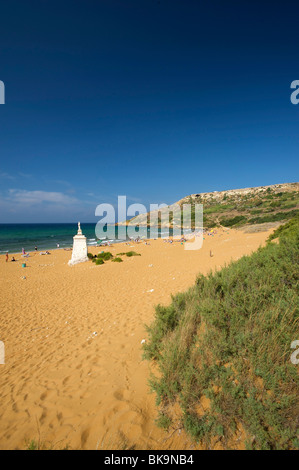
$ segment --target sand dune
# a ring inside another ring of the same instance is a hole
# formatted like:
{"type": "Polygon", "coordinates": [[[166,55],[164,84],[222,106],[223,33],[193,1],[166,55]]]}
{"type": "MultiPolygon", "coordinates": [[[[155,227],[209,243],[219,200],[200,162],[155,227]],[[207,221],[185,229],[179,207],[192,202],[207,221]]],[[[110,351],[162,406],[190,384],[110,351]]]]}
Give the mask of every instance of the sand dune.
{"type": "MultiPolygon", "coordinates": [[[[132,249],[143,256],[130,258],[124,257],[124,263],[107,262],[99,267],[90,262],[69,267],[70,252],[55,250],[48,256],[33,255],[26,260],[27,268],[21,268],[21,256],[17,254],[18,263],[6,263],[3,255],[0,259],[1,280],[0,299],[0,339],[5,343],[6,365],[0,365],[0,449],[24,449],[30,439],[40,440],[48,447],[63,448],[67,445],[73,449],[110,449],[134,446],[140,449],[190,448],[191,444],[180,431],[167,435],[156,427],[154,422],[157,414],[154,395],[149,393],[148,383],[150,365],[141,359],[142,352],[141,341],[146,338],[144,324],[153,321],[155,303],[169,303],[172,294],[185,290],[193,284],[198,273],[206,273],[255,250],[264,243],[270,232],[246,234],[232,229],[206,238],[200,251],[185,251],[181,243],[167,244],[160,240],[151,241],[150,245],[136,244],[132,247],[116,245],[108,250],[114,254],[132,249]]],[[[89,248],[92,253],[100,252],[98,248],[89,248]]]]}

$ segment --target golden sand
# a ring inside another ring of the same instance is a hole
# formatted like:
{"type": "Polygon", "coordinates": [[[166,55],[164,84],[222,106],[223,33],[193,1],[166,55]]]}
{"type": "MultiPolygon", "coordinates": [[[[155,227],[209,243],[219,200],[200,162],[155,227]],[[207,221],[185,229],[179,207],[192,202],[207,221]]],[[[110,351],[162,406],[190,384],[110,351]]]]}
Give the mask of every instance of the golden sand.
{"type": "MultiPolygon", "coordinates": [[[[154,317],[154,304],[169,304],[172,294],[185,290],[193,284],[199,271],[204,274],[255,250],[264,243],[271,231],[245,234],[239,230],[219,231],[213,236],[206,236],[201,251],[188,251],[179,243],[168,244],[160,240],[151,240],[149,246],[142,243],[129,246],[123,244],[104,249],[116,253],[133,250],[140,253],[140,257],[124,258],[124,263],[107,262],[99,267],[89,261],[69,268],[67,264],[72,252],[57,249],[47,256],[34,254],[26,260],[27,268],[21,268],[22,256],[16,255],[17,263],[5,262],[5,256],[0,256],[0,320],[0,340],[5,343],[6,365],[0,365],[0,449],[24,449],[30,440],[40,441],[47,447],[81,449],[109,449],[127,447],[142,449],[190,448],[190,443],[183,433],[176,432],[167,434],[155,426],[156,415],[155,396],[149,393],[148,382],[151,364],[142,360],[141,340],[146,339],[144,324],[151,324],[154,317]]],[[[97,247],[88,249],[94,254],[100,251],[97,247]]]]}

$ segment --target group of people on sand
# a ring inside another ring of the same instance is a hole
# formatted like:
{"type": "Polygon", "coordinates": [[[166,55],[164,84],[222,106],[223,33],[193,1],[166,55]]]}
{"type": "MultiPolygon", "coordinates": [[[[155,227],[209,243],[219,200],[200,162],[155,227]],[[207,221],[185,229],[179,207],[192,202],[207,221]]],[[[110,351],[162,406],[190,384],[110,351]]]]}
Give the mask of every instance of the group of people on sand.
{"type": "MultiPolygon", "coordinates": [[[[27,254],[24,248],[22,248],[21,253],[22,258],[28,258],[30,255],[29,251],[27,254]]],[[[40,255],[48,255],[52,254],[48,251],[44,252],[40,252],[40,255]]],[[[10,261],[9,260],[9,254],[7,251],[6,256],[6,262],[10,261]]],[[[18,261],[13,255],[11,261],[11,262],[15,262],[18,261]]],[[[34,251],[35,249],[35,255],[37,252],[37,246],[35,246],[34,251]]]]}
{"type": "MultiPolygon", "coordinates": [[[[10,261],[9,260],[9,256],[7,251],[6,256],[6,262],[10,261]]],[[[17,261],[14,256],[13,256],[11,260],[11,262],[16,262],[17,261]]]]}
{"type": "Polygon", "coordinates": [[[213,235],[217,234],[217,230],[213,229],[209,230],[207,229],[203,229],[203,234],[207,235],[208,236],[215,236],[213,235]]]}
{"type": "MultiPolygon", "coordinates": [[[[30,255],[30,253],[25,251],[24,247],[22,247],[21,254],[22,258],[28,258],[30,255]]],[[[43,255],[48,255],[52,254],[48,251],[44,251],[46,252],[41,252],[38,254],[43,255]]],[[[9,254],[10,253],[6,252],[6,262],[10,261],[9,260],[9,254]]],[[[34,254],[37,254],[38,248],[36,245],[34,248],[34,254]]],[[[17,261],[13,255],[11,262],[13,262],[17,261]]],[[[57,243],[57,249],[61,248],[60,247],[59,243],[57,243]]],[[[72,248],[65,248],[65,250],[72,250],[72,248]]]]}
{"type": "Polygon", "coordinates": [[[171,243],[178,242],[183,243],[187,241],[185,237],[183,236],[179,239],[175,239],[171,238],[167,239],[164,239],[164,243],[168,243],[173,244],[171,243]]]}
{"type": "MultiPolygon", "coordinates": [[[[26,253],[23,247],[22,250],[22,257],[29,257],[29,253],[26,253]]],[[[10,261],[9,260],[9,255],[7,251],[6,256],[6,262],[10,261]]],[[[13,255],[11,261],[11,262],[15,262],[17,261],[13,255]]]]}
{"type": "Polygon", "coordinates": [[[98,246],[103,247],[111,247],[113,246],[111,242],[109,241],[99,241],[98,244],[98,246]]]}

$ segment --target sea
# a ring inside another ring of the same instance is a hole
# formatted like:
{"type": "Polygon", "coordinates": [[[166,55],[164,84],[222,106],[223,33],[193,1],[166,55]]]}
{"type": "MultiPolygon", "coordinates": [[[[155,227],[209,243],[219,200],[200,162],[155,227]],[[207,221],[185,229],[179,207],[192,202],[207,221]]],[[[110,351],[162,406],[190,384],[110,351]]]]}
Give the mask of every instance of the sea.
{"type": "MultiPolygon", "coordinates": [[[[41,223],[39,224],[0,224],[0,254],[9,253],[21,253],[23,248],[27,252],[34,251],[36,245],[38,251],[52,250],[58,248],[68,248],[72,247],[73,241],[73,236],[77,234],[78,227],[76,223],[41,223]]],[[[81,227],[83,234],[87,237],[87,246],[97,246],[102,241],[97,238],[95,231],[96,227],[96,223],[81,223],[81,227]]],[[[111,243],[124,242],[117,238],[118,229],[115,225],[115,239],[107,238],[111,243]]],[[[167,236],[168,232],[159,230],[159,237],[167,236]]],[[[148,227],[147,238],[150,238],[150,232],[148,227]]]]}

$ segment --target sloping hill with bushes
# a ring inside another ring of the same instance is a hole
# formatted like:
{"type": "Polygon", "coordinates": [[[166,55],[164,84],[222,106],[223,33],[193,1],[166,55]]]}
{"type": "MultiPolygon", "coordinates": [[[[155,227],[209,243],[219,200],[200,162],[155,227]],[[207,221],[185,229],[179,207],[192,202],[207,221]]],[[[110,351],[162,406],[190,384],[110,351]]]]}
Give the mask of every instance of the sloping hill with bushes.
{"type": "Polygon", "coordinates": [[[151,378],[151,388],[156,394],[160,413],[158,424],[167,429],[182,427],[196,441],[206,448],[235,448],[237,436],[241,436],[245,447],[251,449],[291,449],[299,447],[299,365],[293,364],[290,359],[292,352],[291,343],[299,338],[298,280],[299,276],[299,218],[295,217],[271,236],[267,246],[250,255],[246,256],[215,273],[211,273],[206,277],[200,275],[192,288],[185,293],[176,295],[169,306],[157,306],[154,324],[148,327],[149,340],[144,347],[144,357],[157,363],[159,370],[158,377],[151,378]],[[173,409],[180,410],[178,418],[173,409]]]}
{"type": "MultiPolygon", "coordinates": [[[[286,183],[267,186],[238,189],[223,191],[217,191],[206,193],[193,194],[185,197],[167,208],[150,212],[133,217],[130,221],[142,226],[150,225],[151,221],[158,220],[158,224],[162,227],[175,227],[184,226],[184,228],[194,228],[195,212],[195,204],[203,204],[203,220],[204,228],[208,229],[220,226],[237,228],[246,225],[254,225],[266,223],[282,223],[296,216],[299,212],[299,183],[286,183]],[[184,204],[191,204],[191,227],[184,224],[181,214],[181,209],[184,204]]],[[[119,224],[124,225],[130,223],[127,221],[119,224]]]]}

